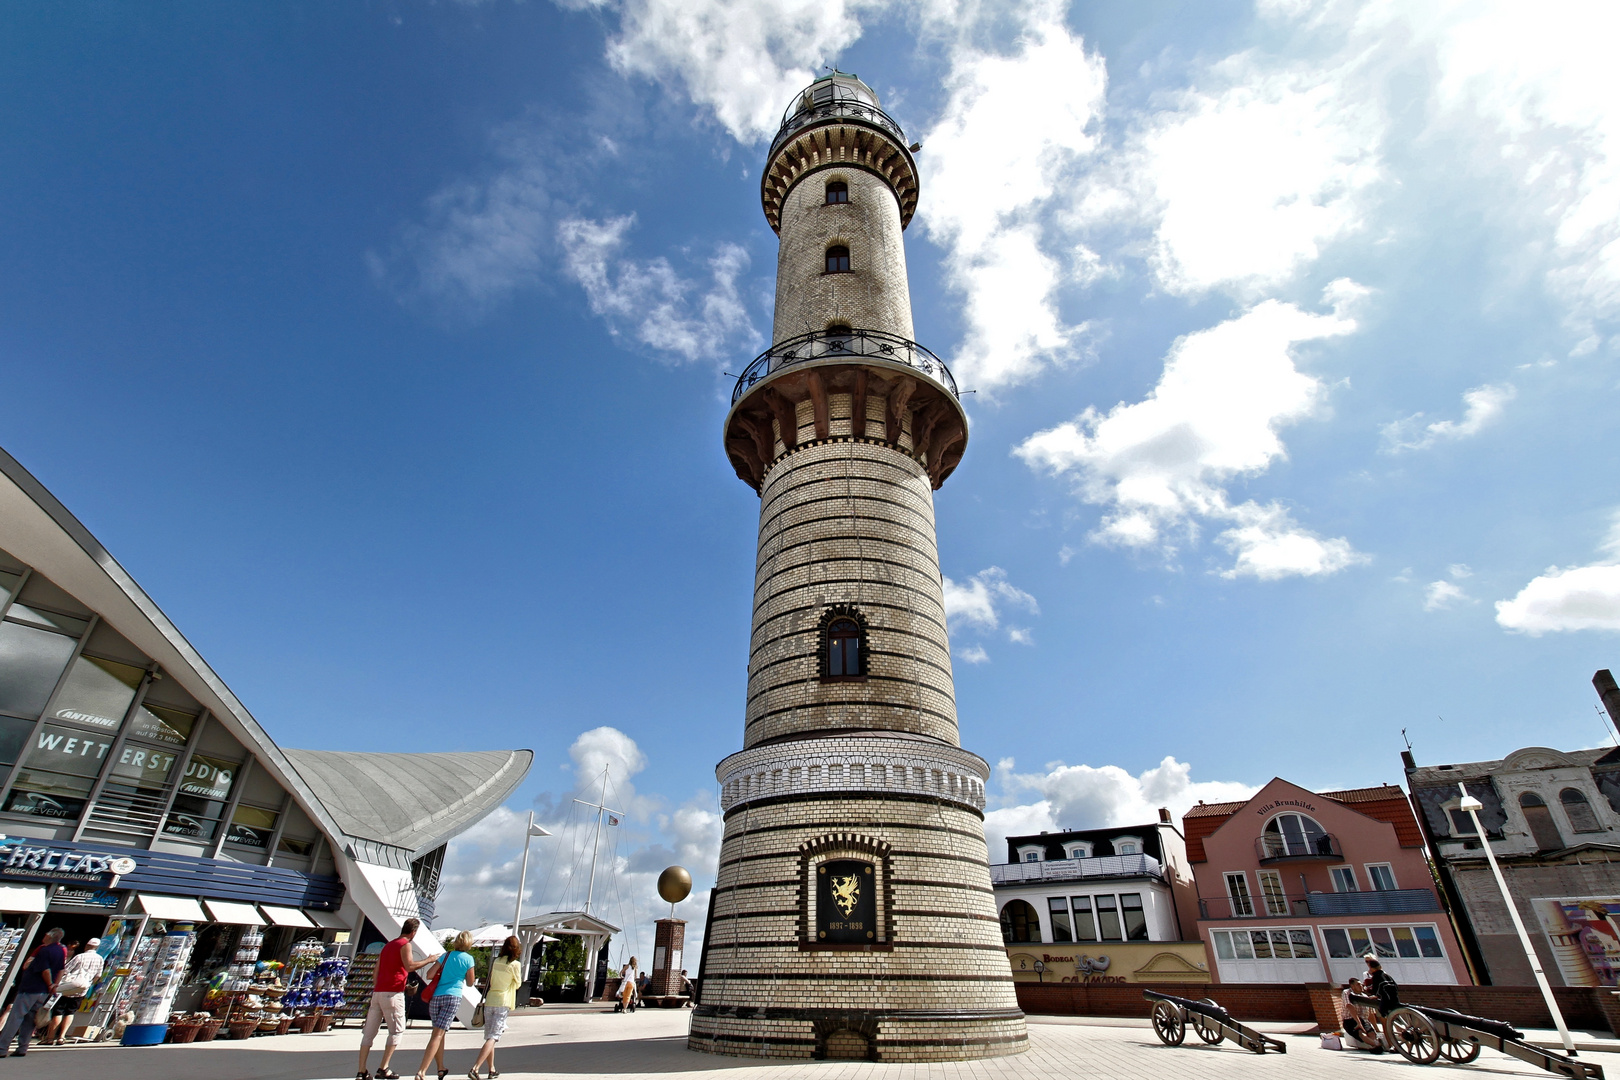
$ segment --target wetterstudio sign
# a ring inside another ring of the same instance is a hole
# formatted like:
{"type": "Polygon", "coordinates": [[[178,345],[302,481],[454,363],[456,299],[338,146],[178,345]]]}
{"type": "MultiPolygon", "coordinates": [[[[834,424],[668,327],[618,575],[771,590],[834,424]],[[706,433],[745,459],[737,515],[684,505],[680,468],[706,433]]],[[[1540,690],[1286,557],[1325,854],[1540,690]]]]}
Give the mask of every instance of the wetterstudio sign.
{"type": "Polygon", "coordinates": [[[0,876],[39,880],[108,883],[97,879],[116,877],[134,872],[137,868],[136,860],[125,856],[81,851],[48,845],[35,845],[16,838],[0,838],[0,876]]]}

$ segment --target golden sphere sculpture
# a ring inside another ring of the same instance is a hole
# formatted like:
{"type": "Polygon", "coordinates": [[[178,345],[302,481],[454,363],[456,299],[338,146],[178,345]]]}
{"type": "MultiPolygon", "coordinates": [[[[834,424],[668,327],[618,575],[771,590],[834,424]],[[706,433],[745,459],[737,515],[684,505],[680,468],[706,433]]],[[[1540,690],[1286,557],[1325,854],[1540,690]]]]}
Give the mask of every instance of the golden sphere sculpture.
{"type": "Polygon", "coordinates": [[[692,880],[690,873],[682,866],[672,866],[667,868],[660,874],[657,884],[658,893],[663,900],[673,905],[687,898],[691,892],[692,880]]]}

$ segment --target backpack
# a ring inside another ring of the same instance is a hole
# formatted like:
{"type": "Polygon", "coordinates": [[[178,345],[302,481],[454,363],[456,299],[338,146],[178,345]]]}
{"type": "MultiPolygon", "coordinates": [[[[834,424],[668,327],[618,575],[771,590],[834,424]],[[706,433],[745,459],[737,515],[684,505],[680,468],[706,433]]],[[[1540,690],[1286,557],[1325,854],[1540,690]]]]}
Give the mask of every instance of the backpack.
{"type": "Polygon", "coordinates": [[[1379,1002],[1379,1012],[1386,1016],[1393,1012],[1400,1007],[1397,982],[1385,973],[1384,978],[1380,980],[1376,991],[1376,995],[1379,1002]]]}

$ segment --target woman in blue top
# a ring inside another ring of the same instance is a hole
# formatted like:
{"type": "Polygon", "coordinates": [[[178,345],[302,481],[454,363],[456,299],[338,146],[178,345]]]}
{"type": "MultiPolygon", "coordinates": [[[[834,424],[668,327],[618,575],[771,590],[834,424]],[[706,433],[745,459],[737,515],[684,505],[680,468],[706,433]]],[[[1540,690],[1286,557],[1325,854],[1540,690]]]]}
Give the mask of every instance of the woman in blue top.
{"type": "Polygon", "coordinates": [[[434,994],[428,1003],[432,1022],[432,1032],[415,1080],[426,1080],[425,1074],[430,1062],[436,1062],[438,1079],[444,1080],[449,1071],[444,1065],[443,1054],[444,1040],[463,998],[462,987],[473,985],[475,960],[470,953],[472,945],[472,934],[463,930],[451,943],[450,949],[440,962],[440,971],[434,994]]]}

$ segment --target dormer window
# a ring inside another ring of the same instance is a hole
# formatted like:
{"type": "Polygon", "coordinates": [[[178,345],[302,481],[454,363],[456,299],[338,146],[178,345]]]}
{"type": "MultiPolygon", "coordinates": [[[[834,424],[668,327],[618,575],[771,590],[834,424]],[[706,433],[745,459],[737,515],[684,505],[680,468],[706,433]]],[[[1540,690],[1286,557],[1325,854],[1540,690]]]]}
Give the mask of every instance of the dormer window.
{"type": "Polygon", "coordinates": [[[1092,850],[1089,844],[1073,844],[1067,850],[1067,857],[1071,859],[1079,859],[1090,858],[1092,854],[1092,850]]]}
{"type": "Polygon", "coordinates": [[[1131,842],[1126,842],[1117,845],[1117,850],[1120,855],[1133,855],[1139,853],[1138,844],[1131,842]]]}
{"type": "Polygon", "coordinates": [[[828,248],[826,252],[825,267],[825,272],[829,274],[851,272],[850,252],[848,248],[840,245],[828,248]]]}
{"type": "Polygon", "coordinates": [[[1028,863],[1036,863],[1040,861],[1040,853],[1033,851],[1024,853],[1024,861],[1028,863]]]}
{"type": "Polygon", "coordinates": [[[1043,861],[1045,852],[1044,845],[1032,844],[1021,846],[1017,849],[1018,862],[1026,863],[1037,863],[1043,861]]]}
{"type": "Polygon", "coordinates": [[[1136,836],[1121,836],[1113,838],[1113,845],[1115,853],[1120,856],[1141,854],[1143,850],[1141,838],[1136,836]]]}
{"type": "Polygon", "coordinates": [[[832,181],[826,184],[825,195],[825,201],[826,205],[841,204],[848,204],[849,198],[848,185],[842,181],[832,181]]]}

